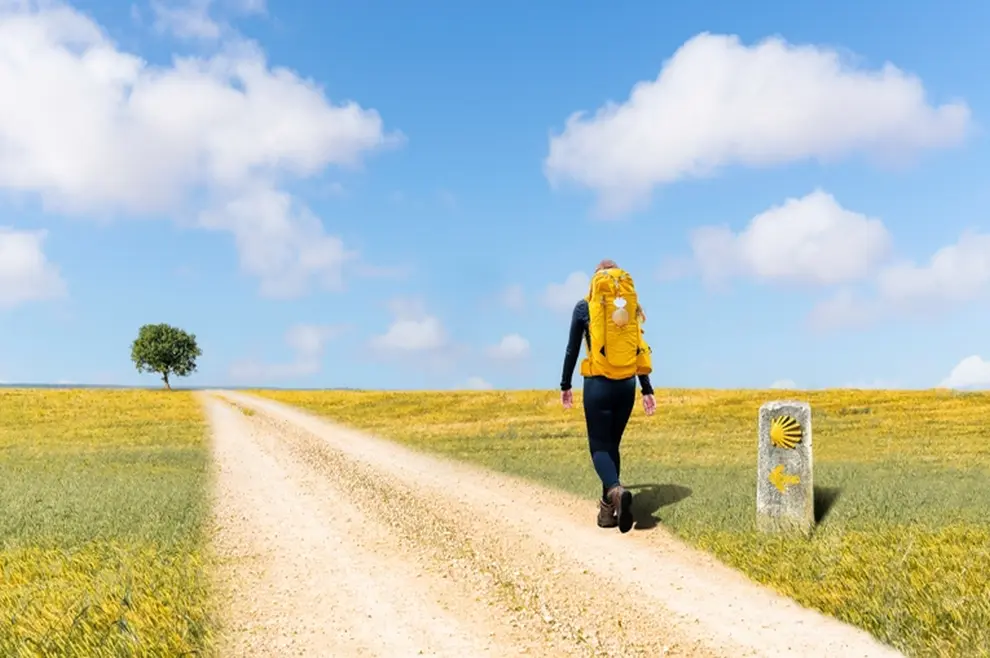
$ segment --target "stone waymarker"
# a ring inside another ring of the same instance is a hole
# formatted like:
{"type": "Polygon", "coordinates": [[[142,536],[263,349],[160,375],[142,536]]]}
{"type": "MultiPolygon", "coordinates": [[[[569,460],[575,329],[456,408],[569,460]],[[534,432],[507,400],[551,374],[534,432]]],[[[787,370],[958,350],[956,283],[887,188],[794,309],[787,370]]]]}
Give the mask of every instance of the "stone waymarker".
{"type": "Polygon", "coordinates": [[[809,535],[814,527],[814,509],[811,410],[809,403],[793,401],[772,401],[761,405],[759,412],[758,445],[757,526],[763,532],[794,532],[809,535]]]}

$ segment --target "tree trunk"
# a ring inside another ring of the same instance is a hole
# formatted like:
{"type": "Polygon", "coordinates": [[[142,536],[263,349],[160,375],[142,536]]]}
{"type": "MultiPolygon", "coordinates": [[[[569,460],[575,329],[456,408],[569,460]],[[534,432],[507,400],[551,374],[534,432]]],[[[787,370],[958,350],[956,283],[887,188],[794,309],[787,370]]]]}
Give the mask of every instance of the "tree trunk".
{"type": "Polygon", "coordinates": [[[171,387],[169,381],[168,372],[164,372],[166,373],[163,373],[163,380],[167,389],[171,391],[171,387]]]}

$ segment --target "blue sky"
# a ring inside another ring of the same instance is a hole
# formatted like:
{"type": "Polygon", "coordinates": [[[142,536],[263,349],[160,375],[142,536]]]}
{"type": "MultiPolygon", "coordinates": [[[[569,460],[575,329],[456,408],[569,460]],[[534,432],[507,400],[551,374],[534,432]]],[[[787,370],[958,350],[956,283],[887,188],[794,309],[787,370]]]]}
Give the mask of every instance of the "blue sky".
{"type": "Polygon", "coordinates": [[[990,48],[983,32],[990,10],[976,2],[765,3],[758,10],[733,3],[574,3],[342,2],[164,0],[157,2],[0,3],[0,310],[0,381],[156,385],[129,362],[129,345],[144,322],[170,322],[196,334],[205,353],[188,384],[390,388],[553,388],[558,384],[570,309],[598,259],[611,257],[636,276],[654,352],[655,386],[760,387],[789,382],[801,387],[987,387],[990,383],[986,295],[990,288],[989,147],[985,130],[990,90],[982,79],[990,48]]]}

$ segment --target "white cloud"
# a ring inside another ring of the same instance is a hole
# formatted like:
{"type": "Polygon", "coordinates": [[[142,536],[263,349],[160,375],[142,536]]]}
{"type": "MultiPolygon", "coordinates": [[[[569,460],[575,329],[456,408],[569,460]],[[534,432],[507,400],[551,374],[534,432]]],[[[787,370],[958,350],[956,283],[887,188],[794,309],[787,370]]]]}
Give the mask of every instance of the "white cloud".
{"type": "Polygon", "coordinates": [[[0,226],[0,309],[9,309],[24,303],[59,298],[66,294],[67,288],[57,267],[48,260],[43,250],[43,243],[47,236],[47,231],[42,230],[30,231],[19,231],[9,227],[0,226]]]}
{"type": "Polygon", "coordinates": [[[230,368],[230,375],[234,380],[263,382],[300,377],[316,374],[321,370],[326,344],[343,333],[347,328],[340,325],[295,324],[288,329],[284,338],[294,357],[289,363],[272,364],[249,360],[235,362],[230,368]]]}
{"type": "Polygon", "coordinates": [[[798,388],[796,384],[793,380],[787,379],[781,379],[773,382],[770,386],[771,389],[788,389],[793,390],[798,388]]]}
{"type": "Polygon", "coordinates": [[[770,281],[784,281],[824,285],[831,285],[865,278],[887,257],[891,244],[890,236],[881,220],[843,209],[829,193],[817,190],[801,198],[789,198],[781,205],[775,206],[754,217],[741,233],[735,234],[726,226],[709,226],[696,229],[691,236],[692,250],[702,276],[709,281],[718,281],[730,276],[742,275],[770,281]]]}
{"type": "Polygon", "coordinates": [[[885,299],[895,304],[909,307],[926,306],[935,303],[972,301],[984,294],[990,283],[990,235],[967,232],[955,244],[941,248],[933,254],[927,265],[920,267],[910,263],[893,265],[881,272],[877,282],[878,292],[885,299]]]}
{"type": "Polygon", "coordinates": [[[512,361],[526,358],[530,352],[530,342],[518,334],[508,334],[502,338],[498,344],[490,346],[486,349],[486,354],[491,358],[506,361],[512,361]]]}
{"type": "Polygon", "coordinates": [[[402,143],[401,134],[386,134],[379,114],[351,102],[333,105],[320,87],[285,68],[270,68],[262,51],[250,41],[227,41],[210,57],[175,57],[169,66],[155,66],[118,48],[92,19],[67,6],[25,2],[0,4],[0,110],[0,188],[39,196],[47,210],[76,215],[192,218],[199,225],[232,232],[239,246],[243,269],[262,279],[262,289],[284,296],[302,294],[312,278],[325,287],[336,287],[347,251],[302,204],[278,188],[292,177],[317,177],[329,166],[358,167],[366,153],[402,143]]]}
{"type": "MultiPolygon", "coordinates": [[[[224,33],[230,31],[229,27],[209,15],[216,4],[213,0],[188,0],[179,2],[151,0],[151,8],[155,18],[154,27],[160,33],[169,33],[184,39],[216,40],[224,33]]],[[[223,4],[238,14],[262,14],[266,12],[266,0],[229,0],[223,4]]]]}
{"type": "Polygon", "coordinates": [[[161,33],[171,33],[181,38],[200,39],[216,39],[220,37],[222,27],[208,15],[212,0],[194,0],[188,3],[175,5],[159,2],[152,0],[151,7],[155,17],[154,28],[161,33]]]}
{"type": "Polygon", "coordinates": [[[347,251],[341,239],[326,234],[319,219],[291,196],[267,185],[245,186],[240,196],[200,214],[200,223],[204,228],[228,231],[234,235],[243,271],[261,278],[260,293],[265,296],[278,298],[293,297],[305,289],[310,281],[316,281],[323,290],[338,291],[343,287],[343,268],[358,257],[357,252],[347,251]]]}
{"type": "Polygon", "coordinates": [[[522,286],[518,284],[514,284],[509,286],[501,293],[500,298],[501,303],[510,310],[517,311],[524,309],[525,305],[525,295],[522,286]]]}
{"type": "Polygon", "coordinates": [[[385,334],[374,338],[373,345],[382,349],[413,352],[434,350],[444,346],[444,333],[442,325],[436,317],[428,317],[420,320],[398,320],[392,323],[385,334]]]}
{"type": "Polygon", "coordinates": [[[544,294],[543,301],[546,306],[556,311],[570,311],[579,300],[587,295],[590,282],[589,276],[582,272],[572,272],[562,284],[554,283],[549,284],[544,294]]]}
{"type": "Polygon", "coordinates": [[[990,362],[977,355],[971,355],[961,360],[951,371],[947,377],[940,382],[939,387],[944,388],[981,388],[990,387],[990,362]]]}
{"type": "Polygon", "coordinates": [[[490,383],[480,377],[474,376],[467,379],[466,386],[468,390],[488,390],[493,388],[490,383]]]}
{"type": "Polygon", "coordinates": [[[568,117],[564,132],[551,138],[544,168],[550,182],[574,181],[598,192],[601,209],[615,214],[645,203],[654,187],[687,178],[709,176],[730,165],[769,166],[806,160],[833,161],[859,153],[890,161],[928,149],[960,144],[970,125],[970,109],[962,102],[930,106],[921,80],[887,63],[878,69],[857,68],[833,49],[811,45],[791,45],[779,38],[769,38],[748,47],[735,36],[702,33],[685,42],[663,66],[656,80],[637,83],[623,104],[607,103],[591,118],[580,112],[568,117]]]}
{"type": "Polygon", "coordinates": [[[371,338],[372,347],[380,351],[396,353],[415,353],[432,352],[443,349],[448,343],[447,335],[440,320],[434,316],[427,314],[421,302],[408,300],[394,300],[389,305],[395,319],[384,334],[371,338]]]}
{"type": "Polygon", "coordinates": [[[931,313],[953,305],[985,298],[990,288],[990,234],[967,232],[954,244],[938,249],[924,266],[908,262],[892,264],[880,270],[873,281],[874,294],[870,296],[857,295],[848,290],[841,290],[833,297],[816,305],[808,319],[818,329],[832,329],[864,326],[886,316],[915,313],[931,313]]]}

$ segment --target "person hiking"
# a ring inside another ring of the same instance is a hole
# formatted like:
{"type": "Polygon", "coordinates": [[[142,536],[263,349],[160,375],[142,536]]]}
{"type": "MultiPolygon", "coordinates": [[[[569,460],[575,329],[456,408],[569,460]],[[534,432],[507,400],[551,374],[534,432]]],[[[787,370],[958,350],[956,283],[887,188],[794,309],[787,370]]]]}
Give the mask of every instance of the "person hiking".
{"type": "Polygon", "coordinates": [[[649,375],[652,370],[651,351],[643,338],[641,325],[646,319],[630,276],[611,260],[601,260],[591,280],[588,296],[578,301],[573,310],[560,385],[562,406],[567,410],[573,406],[572,378],[583,337],[587,350],[581,368],[583,383],[583,404],[592,464],[602,484],[602,495],[599,501],[598,526],[604,528],[618,527],[623,534],[632,528],[632,495],[620,482],[620,442],[635,403],[637,375],[643,395],[643,409],[648,416],[654,413],[656,405],[649,375]]]}

